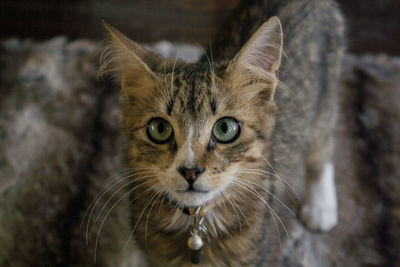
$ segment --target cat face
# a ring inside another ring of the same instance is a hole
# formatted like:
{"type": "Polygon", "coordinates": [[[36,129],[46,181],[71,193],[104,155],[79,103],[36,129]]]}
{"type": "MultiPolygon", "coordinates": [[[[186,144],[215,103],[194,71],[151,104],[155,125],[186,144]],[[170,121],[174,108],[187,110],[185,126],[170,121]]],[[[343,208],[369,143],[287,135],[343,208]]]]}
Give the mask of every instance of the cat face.
{"type": "Polygon", "coordinates": [[[247,101],[240,100],[242,96],[235,91],[226,80],[223,63],[220,69],[213,73],[207,65],[192,65],[182,64],[175,67],[174,72],[159,78],[158,86],[149,91],[153,92],[143,101],[138,100],[125,103],[124,118],[133,117],[126,121],[130,136],[130,158],[132,165],[139,169],[149,169],[152,173],[152,185],[155,189],[168,194],[172,199],[185,206],[199,206],[211,201],[216,197],[223,195],[232,184],[232,180],[237,169],[249,169],[253,165],[262,164],[262,160],[256,155],[263,155],[268,142],[266,142],[272,123],[273,112],[272,103],[256,97],[247,101]]]}
{"type": "MultiPolygon", "coordinates": [[[[276,72],[279,65],[282,38],[279,21],[272,20],[261,27],[233,60],[210,63],[187,64],[181,61],[164,59],[160,56],[145,50],[108,25],[112,39],[109,59],[103,66],[103,70],[116,69],[121,73],[121,81],[124,98],[123,110],[125,127],[129,136],[129,161],[140,174],[135,178],[145,183],[147,188],[166,195],[179,205],[187,207],[202,206],[228,196],[234,187],[240,187],[237,177],[252,174],[249,170],[260,169],[265,164],[263,157],[268,151],[268,138],[273,125],[274,111],[273,95],[277,82],[276,72]],[[117,57],[118,61],[113,69],[109,67],[117,57]]],[[[252,175],[247,179],[262,179],[261,175],[252,175]]]]}

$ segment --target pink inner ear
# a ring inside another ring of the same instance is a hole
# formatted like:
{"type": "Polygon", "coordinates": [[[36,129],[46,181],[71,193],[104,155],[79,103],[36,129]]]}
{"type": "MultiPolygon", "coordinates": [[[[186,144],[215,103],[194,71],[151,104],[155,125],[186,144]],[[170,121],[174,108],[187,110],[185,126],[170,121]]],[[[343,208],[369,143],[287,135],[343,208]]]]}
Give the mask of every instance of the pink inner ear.
{"type": "Polygon", "coordinates": [[[250,39],[240,51],[237,60],[237,64],[246,69],[253,70],[260,73],[265,72],[272,74],[276,73],[279,67],[281,57],[282,45],[282,29],[278,18],[274,17],[262,25],[253,35],[250,39]]]}
{"type": "Polygon", "coordinates": [[[281,48],[273,43],[269,41],[267,44],[260,46],[250,47],[251,51],[244,51],[249,54],[245,56],[247,61],[246,64],[254,68],[259,68],[270,73],[274,73],[278,70],[280,63],[280,58],[281,48]]]}
{"type": "Polygon", "coordinates": [[[265,59],[258,62],[262,68],[272,73],[276,73],[278,69],[280,64],[280,58],[281,48],[276,47],[267,45],[262,49],[263,51],[264,56],[265,54],[265,59]]]}
{"type": "Polygon", "coordinates": [[[240,95],[252,100],[256,99],[266,101],[273,101],[275,91],[278,80],[277,74],[280,63],[282,48],[282,29],[278,18],[274,17],[264,24],[258,29],[230,63],[227,69],[229,79],[230,87],[240,95]]]}

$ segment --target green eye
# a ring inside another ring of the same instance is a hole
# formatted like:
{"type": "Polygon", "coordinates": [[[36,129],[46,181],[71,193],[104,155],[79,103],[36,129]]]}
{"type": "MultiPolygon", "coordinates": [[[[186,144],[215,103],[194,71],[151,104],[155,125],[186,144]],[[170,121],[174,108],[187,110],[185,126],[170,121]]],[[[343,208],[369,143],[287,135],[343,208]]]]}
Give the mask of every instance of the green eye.
{"type": "Polygon", "coordinates": [[[216,122],[213,128],[212,133],[213,136],[216,140],[217,141],[221,143],[229,143],[235,141],[238,137],[240,133],[240,126],[238,122],[234,119],[229,117],[224,117],[226,118],[222,118],[216,122]]]}
{"type": "Polygon", "coordinates": [[[153,142],[158,144],[162,144],[168,142],[173,132],[171,125],[164,119],[160,118],[154,118],[149,121],[149,122],[147,126],[147,135],[149,139],[153,142]]]}

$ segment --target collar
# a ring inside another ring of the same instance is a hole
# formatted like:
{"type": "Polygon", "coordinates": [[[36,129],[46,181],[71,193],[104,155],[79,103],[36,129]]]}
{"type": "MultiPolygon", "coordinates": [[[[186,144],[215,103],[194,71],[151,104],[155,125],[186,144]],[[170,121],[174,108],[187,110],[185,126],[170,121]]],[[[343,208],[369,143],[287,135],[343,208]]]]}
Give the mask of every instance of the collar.
{"type": "Polygon", "coordinates": [[[223,196],[218,200],[211,203],[209,203],[203,206],[195,206],[191,207],[183,206],[179,205],[175,200],[170,197],[170,204],[175,208],[180,210],[185,214],[194,217],[196,216],[201,217],[205,216],[207,212],[208,212],[215,207],[225,202],[229,196],[223,196]],[[199,208],[200,209],[197,214],[196,213],[196,212],[199,208]]]}

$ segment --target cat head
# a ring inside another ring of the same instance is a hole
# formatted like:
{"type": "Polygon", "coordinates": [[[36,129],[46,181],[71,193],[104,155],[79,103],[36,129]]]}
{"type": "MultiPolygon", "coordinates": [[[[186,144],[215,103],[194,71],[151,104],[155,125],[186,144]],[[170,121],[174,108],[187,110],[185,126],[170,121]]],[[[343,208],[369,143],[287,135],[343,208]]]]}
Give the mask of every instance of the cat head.
{"type": "Polygon", "coordinates": [[[167,195],[179,205],[188,207],[203,206],[231,193],[235,187],[240,186],[239,177],[249,179],[261,179],[261,175],[254,175],[251,170],[262,168],[266,164],[263,158],[268,152],[269,137],[274,121],[275,106],[273,99],[278,80],[277,73],[281,58],[282,42],[282,29],[278,18],[273,17],[258,29],[233,59],[214,62],[202,62],[189,64],[177,59],[166,59],[155,53],[148,51],[109,25],[105,23],[111,40],[104,50],[100,73],[114,72],[119,74],[124,101],[123,106],[124,123],[129,139],[129,161],[138,174],[134,178],[146,184],[146,188],[167,195]]]}

